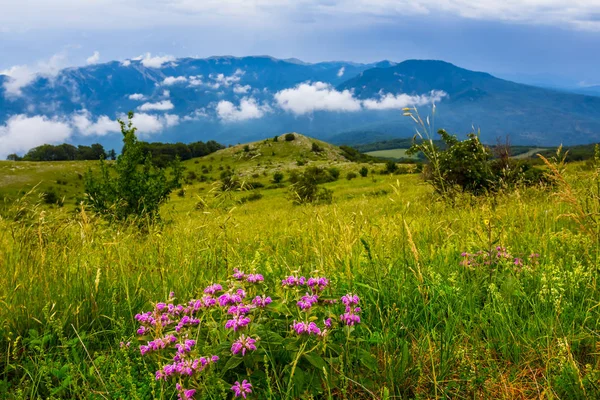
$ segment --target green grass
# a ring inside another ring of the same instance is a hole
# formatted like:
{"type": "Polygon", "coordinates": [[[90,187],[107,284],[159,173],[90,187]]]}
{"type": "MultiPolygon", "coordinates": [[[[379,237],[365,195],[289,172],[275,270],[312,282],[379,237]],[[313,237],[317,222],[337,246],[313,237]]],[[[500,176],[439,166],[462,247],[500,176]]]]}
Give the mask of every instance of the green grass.
{"type": "Polygon", "coordinates": [[[398,148],[396,149],[380,150],[364,153],[366,154],[375,157],[387,158],[392,159],[399,159],[403,158],[412,159],[417,159],[417,156],[406,155],[407,148],[398,148]]]}
{"type": "MultiPolygon", "coordinates": [[[[262,272],[269,287],[278,287],[281,277],[295,271],[309,276],[314,270],[329,277],[339,292],[353,291],[362,298],[362,322],[352,334],[364,341],[358,346],[376,357],[375,371],[366,372],[359,362],[346,365],[344,371],[329,370],[329,374],[344,379],[346,391],[333,390],[332,398],[465,398],[490,399],[540,398],[599,398],[600,364],[598,334],[600,327],[600,291],[597,285],[598,243],[566,215],[575,209],[540,187],[484,198],[459,198],[453,205],[437,200],[418,175],[385,176],[372,174],[347,181],[344,172],[357,171],[361,166],[330,155],[313,154],[303,144],[264,142],[255,143],[255,155],[249,155],[240,145],[184,164],[200,177],[203,167],[209,169],[206,183],[194,179],[185,185],[185,197],[175,196],[162,209],[164,223],[143,234],[131,228],[108,225],[84,210],[73,214],[74,204],[62,208],[37,205],[36,195],[10,204],[0,222],[0,398],[175,398],[153,379],[153,366],[136,351],[134,315],[174,291],[181,300],[196,296],[207,284],[225,279],[235,267],[262,272]],[[300,157],[316,165],[335,165],[343,171],[340,180],[324,185],[335,193],[332,205],[294,206],[288,198],[287,177],[300,157]],[[249,192],[218,193],[218,174],[229,166],[245,179],[269,184],[273,170],[284,170],[286,188],[259,189],[262,199],[241,204],[237,201],[249,192]],[[495,266],[464,267],[462,253],[488,249],[505,245],[513,255],[525,258],[532,253],[540,253],[539,263],[529,263],[523,268],[507,263],[495,266]],[[121,349],[120,342],[132,341],[132,350],[121,349]]],[[[65,176],[70,197],[79,195],[77,172],[86,171],[89,163],[2,163],[2,191],[11,196],[40,181],[56,187],[57,176],[65,176]]],[[[592,174],[571,166],[566,179],[574,185],[574,197],[585,205],[592,185],[592,174]]],[[[245,371],[253,379],[266,374],[263,370],[245,371]]],[[[273,398],[283,398],[286,391],[275,390],[273,398]]],[[[275,357],[279,350],[271,348],[264,356],[275,357]]]]}

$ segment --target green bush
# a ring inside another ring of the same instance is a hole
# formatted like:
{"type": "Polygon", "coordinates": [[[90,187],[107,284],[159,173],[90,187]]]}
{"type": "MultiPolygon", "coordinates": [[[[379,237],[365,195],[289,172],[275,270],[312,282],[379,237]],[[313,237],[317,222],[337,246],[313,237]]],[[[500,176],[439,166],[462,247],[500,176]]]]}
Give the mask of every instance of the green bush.
{"type": "Polygon", "coordinates": [[[327,171],[330,177],[330,181],[332,182],[338,180],[340,175],[340,171],[338,168],[334,167],[331,167],[327,169],[327,171]]]}
{"type": "Polygon", "coordinates": [[[351,180],[357,177],[357,174],[354,172],[348,172],[346,176],[347,181],[348,180],[351,180]]]}
{"type": "Polygon", "coordinates": [[[323,147],[322,149],[316,142],[312,142],[311,152],[312,151],[316,153],[319,153],[323,151],[323,147]]]}
{"type": "Polygon", "coordinates": [[[276,171],[273,175],[273,177],[272,182],[276,184],[280,183],[282,182],[284,178],[284,174],[282,172],[278,171],[276,171]]]}
{"type": "MultiPolygon", "coordinates": [[[[332,190],[319,186],[319,184],[331,181],[331,177],[324,169],[317,167],[309,167],[301,174],[294,178],[294,182],[290,188],[290,196],[292,201],[296,204],[316,203],[329,204],[332,200],[332,190]]],[[[289,181],[292,181],[291,176],[289,181]]]]}
{"type": "Polygon", "coordinates": [[[101,174],[98,178],[89,170],[85,178],[85,191],[87,198],[87,203],[94,211],[110,221],[123,221],[134,218],[140,222],[144,220],[151,222],[159,218],[159,208],[161,204],[168,200],[170,194],[174,189],[179,188],[183,170],[178,159],[172,164],[172,176],[168,178],[165,169],[157,167],[153,162],[150,154],[144,155],[140,143],[135,135],[136,129],[132,124],[133,112],[128,113],[128,123],[119,120],[123,137],[123,148],[112,169],[102,159],[100,163],[101,174]]]}
{"type": "Polygon", "coordinates": [[[285,141],[294,141],[295,139],[295,135],[292,133],[287,133],[285,136],[285,141]]]}
{"type": "Polygon", "coordinates": [[[359,173],[361,177],[365,177],[367,176],[369,171],[367,167],[363,166],[359,171],[359,173]]]}

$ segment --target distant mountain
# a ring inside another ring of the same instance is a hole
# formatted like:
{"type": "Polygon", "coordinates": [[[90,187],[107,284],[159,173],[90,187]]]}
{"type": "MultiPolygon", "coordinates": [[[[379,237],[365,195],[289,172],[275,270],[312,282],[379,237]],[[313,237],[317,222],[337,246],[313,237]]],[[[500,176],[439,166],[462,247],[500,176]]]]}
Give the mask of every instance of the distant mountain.
{"type": "MultiPolygon", "coordinates": [[[[308,63],[295,59],[280,60],[267,56],[240,57],[224,56],[203,59],[191,58],[174,59],[144,58],[66,69],[52,77],[41,76],[15,90],[12,78],[0,75],[0,138],[9,118],[19,115],[23,118],[42,116],[54,122],[68,124],[72,130],[68,140],[76,144],[87,144],[99,141],[108,148],[118,148],[121,139],[115,128],[114,119],[133,109],[139,116],[140,132],[157,141],[177,141],[216,140],[223,143],[238,143],[292,131],[343,144],[363,143],[413,135],[415,126],[410,119],[402,116],[401,107],[416,104],[424,115],[429,113],[432,98],[438,99],[436,126],[460,134],[469,132],[472,126],[481,127],[482,137],[489,142],[509,134],[514,144],[545,145],[588,143],[600,141],[600,97],[586,96],[530,86],[499,79],[487,73],[467,70],[442,61],[410,60],[398,63],[387,60],[369,64],[340,61],[308,63]]],[[[41,128],[37,140],[43,140],[45,133],[41,128]]]]}
{"type": "Polygon", "coordinates": [[[442,61],[409,60],[389,68],[372,68],[337,86],[339,90],[353,90],[359,98],[370,98],[380,92],[393,93],[419,94],[434,90],[443,90],[447,95],[438,108],[438,126],[454,132],[465,132],[473,124],[476,128],[481,126],[482,137],[488,141],[493,141],[496,137],[510,135],[512,141],[517,144],[533,144],[588,143],[600,140],[600,98],[569,93],[520,84],[496,78],[490,74],[463,69],[442,61]]]}

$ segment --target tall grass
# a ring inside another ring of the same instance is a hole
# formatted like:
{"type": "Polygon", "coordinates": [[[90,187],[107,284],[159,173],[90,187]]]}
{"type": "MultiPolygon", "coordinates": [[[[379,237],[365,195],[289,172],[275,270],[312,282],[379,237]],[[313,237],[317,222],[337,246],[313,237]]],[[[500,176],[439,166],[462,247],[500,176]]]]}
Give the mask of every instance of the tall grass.
{"type": "MultiPolygon", "coordinates": [[[[209,283],[225,278],[236,267],[256,267],[270,283],[293,270],[307,275],[316,270],[332,279],[337,287],[360,294],[363,309],[361,331],[370,352],[377,357],[377,372],[370,376],[344,371],[349,387],[338,395],[350,398],[600,398],[598,345],[600,292],[597,287],[596,238],[580,229],[576,220],[558,217],[572,212],[570,204],[558,201],[545,190],[532,188],[486,198],[460,197],[453,206],[437,201],[415,175],[390,178],[343,180],[327,186],[334,188],[334,203],[320,206],[291,206],[282,188],[257,201],[238,206],[234,199],[216,201],[198,212],[191,198],[175,199],[161,210],[167,222],[142,234],[134,228],[108,226],[82,209],[76,213],[40,207],[34,194],[16,203],[0,223],[0,398],[129,398],[170,397],[157,388],[151,368],[133,352],[122,351],[120,342],[134,341],[134,315],[173,291],[184,298],[193,297],[209,283]],[[525,259],[534,252],[541,257],[521,266],[510,264],[463,266],[461,252],[473,253],[504,245],[513,256],[525,259]]],[[[592,178],[573,169],[565,179],[571,182],[592,178]]],[[[584,201],[585,193],[574,190],[573,195],[584,201]]]]}

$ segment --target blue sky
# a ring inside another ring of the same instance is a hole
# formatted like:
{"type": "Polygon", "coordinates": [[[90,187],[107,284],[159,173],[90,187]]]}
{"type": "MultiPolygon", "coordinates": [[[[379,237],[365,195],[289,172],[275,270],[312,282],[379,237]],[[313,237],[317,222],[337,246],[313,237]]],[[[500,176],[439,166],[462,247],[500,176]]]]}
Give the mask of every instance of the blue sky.
{"type": "Polygon", "coordinates": [[[160,55],[207,57],[213,55],[270,55],[281,58],[296,57],[306,61],[345,60],[368,62],[384,59],[399,61],[411,58],[442,59],[470,69],[482,70],[515,80],[554,83],[558,85],[585,85],[600,84],[600,0],[557,1],[553,0],[274,0],[88,0],[76,2],[69,0],[0,0],[0,72],[17,66],[40,70],[97,62],[130,58],[149,52],[160,55]]]}

